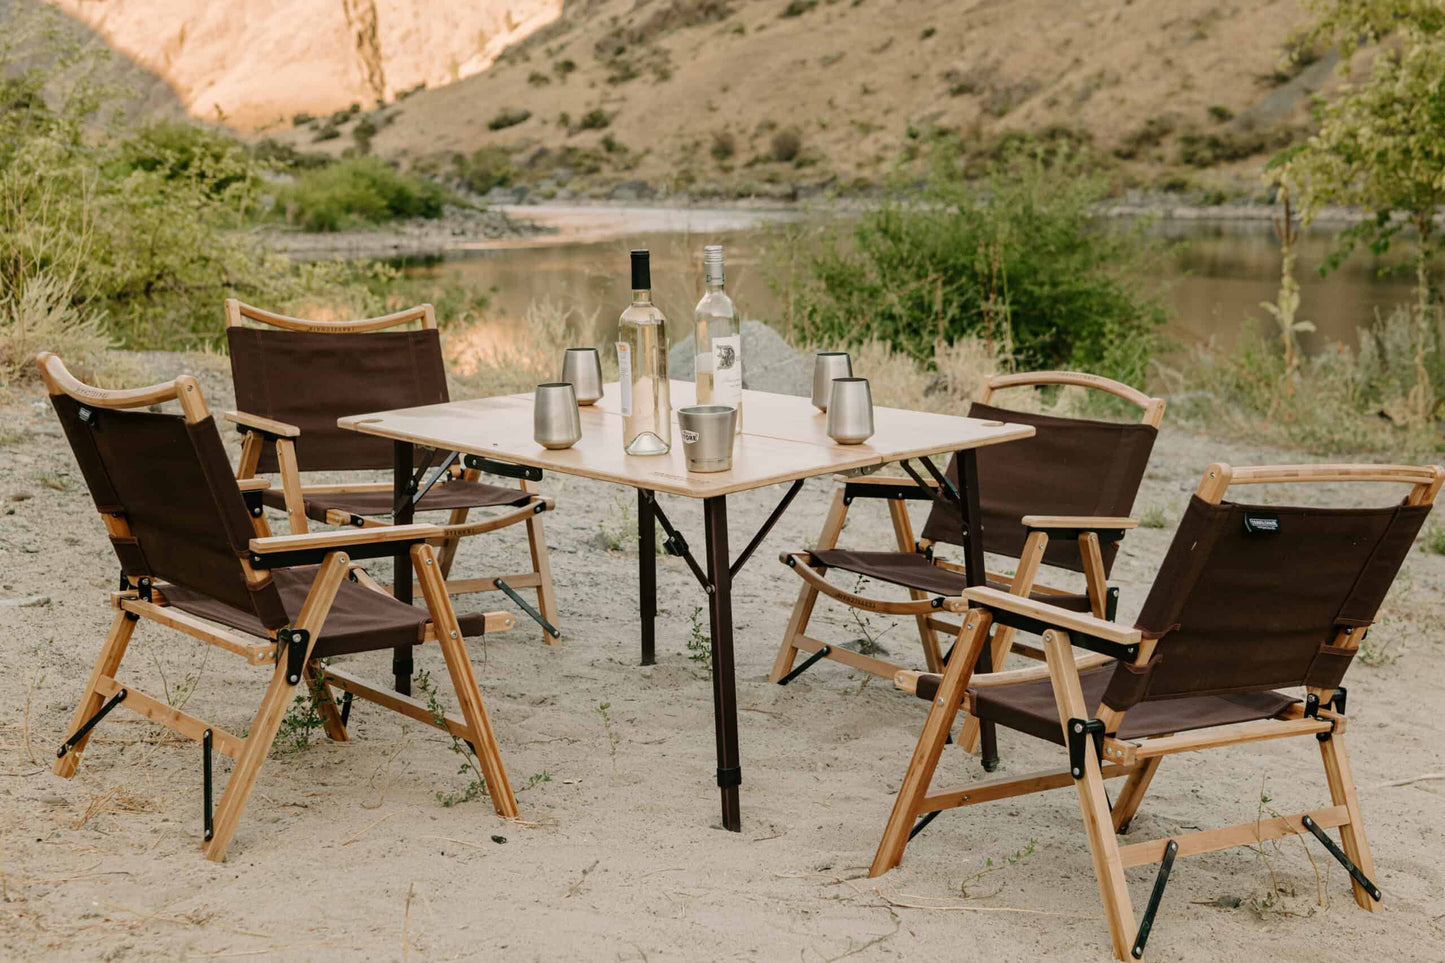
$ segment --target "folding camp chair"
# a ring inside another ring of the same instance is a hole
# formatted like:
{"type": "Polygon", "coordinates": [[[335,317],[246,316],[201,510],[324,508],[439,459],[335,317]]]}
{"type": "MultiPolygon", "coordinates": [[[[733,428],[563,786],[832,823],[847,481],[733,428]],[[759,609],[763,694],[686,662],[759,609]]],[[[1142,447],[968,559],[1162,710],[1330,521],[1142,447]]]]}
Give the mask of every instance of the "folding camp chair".
{"type": "Polygon", "coordinates": [[[416,511],[450,511],[439,544],[439,558],[449,594],[501,590],[543,627],[546,642],[559,638],[558,615],[541,513],[554,507],[554,500],[533,493],[536,471],[469,455],[458,465],[454,457],[431,469],[436,452],[418,448],[418,465],[439,472],[437,483],[421,490],[410,477],[392,482],[302,485],[300,472],[393,469],[393,445],[385,440],[338,428],[337,419],[347,415],[447,402],[450,398],[433,307],[427,303],[385,317],[341,322],[311,321],[282,316],[229,299],[225,301],[226,330],[238,409],[224,415],[245,435],[238,474],[243,479],[262,473],[279,472],[282,490],[263,490],[263,504],[287,512],[291,533],[307,532],[308,522],[365,527],[383,525],[376,517],[392,515],[409,496],[416,511]],[[460,539],[525,522],[532,562],[528,573],[451,580],[450,574],[460,539]],[[479,480],[483,471],[518,479],[518,488],[499,487],[479,480]],[[479,521],[467,521],[473,508],[508,508],[507,512],[479,521]],[[526,587],[537,590],[535,609],[516,592],[526,587]],[[389,330],[416,322],[418,330],[389,330]],[[267,327],[246,326],[248,320],[267,327]]]}
{"type": "Polygon", "coordinates": [[[442,535],[441,527],[421,524],[272,537],[261,507],[266,480],[236,481],[197,381],[186,375],[151,387],[121,391],[98,390],[75,379],[56,356],[46,353],[37,358],[55,408],[121,564],[121,587],[111,595],[114,619],[53,769],[64,778],[73,776],[95,725],[119,704],[204,746],[204,853],[212,860],[223,859],[298,684],[305,682],[329,737],[343,741],[353,694],[468,740],[474,748],[494,807],[499,815],[515,819],[518,809],[462,638],[511,627],[515,618],[506,612],[456,616],[429,541],[442,535]],[[271,668],[269,685],[244,738],[155,699],[116,677],[129,642],[142,617],[271,668]],[[440,644],[463,716],[437,715],[423,703],[369,684],[352,674],[321,663],[327,657],[434,641],[440,644]],[[427,613],[392,598],[375,585],[354,561],[393,553],[408,550],[420,578],[427,613]],[[211,808],[211,749],[236,761],[213,819],[211,808]],[[131,410],[177,400],[183,415],[131,410]],[[341,709],[332,698],[332,688],[347,692],[341,709]]]}
{"type": "MultiPolygon", "coordinates": [[[[1129,515],[1156,437],[1166,403],[1108,378],[1075,372],[1035,372],[990,377],[981,401],[970,406],[968,417],[1034,425],[1034,438],[982,449],[976,456],[984,551],[1019,559],[1013,576],[986,573],[989,585],[1103,618],[1113,618],[1118,592],[1106,584],[1123,532],[1137,525],[1129,515]],[[1021,412],[990,405],[995,391],[1044,385],[1073,385],[1114,395],[1140,408],[1138,423],[1117,423],[1021,412]],[[1041,564],[1084,574],[1086,592],[1065,591],[1035,582],[1041,564]]],[[[781,556],[804,580],[771,674],[771,681],[786,684],[824,657],[888,679],[902,668],[883,659],[807,636],[807,627],[820,592],[854,609],[915,617],[928,671],[941,673],[944,660],[936,632],[958,639],[962,626],[942,616],[941,598],[960,596],[965,586],[963,566],[934,557],[934,544],[962,542],[962,521],[955,504],[940,496],[941,478],[926,479],[904,464],[911,477],[849,477],[836,492],[815,549],[781,556]],[[887,500],[897,547],[895,551],[855,551],[835,548],[851,502],[859,497],[887,500]],[[831,585],[823,576],[831,568],[908,588],[911,601],[889,601],[860,596],[831,585]],[[906,501],[930,498],[934,503],[918,541],[914,542],[906,501]],[[800,651],[814,654],[795,669],[793,664],[800,651]]],[[[988,666],[1001,669],[1012,645],[1013,630],[1002,626],[994,635],[988,666]]],[[[962,744],[971,752],[977,747],[978,728],[971,722],[962,733],[962,744]]],[[[1044,652],[1030,645],[1020,645],[1020,653],[1041,660],[1044,652]]],[[[958,484],[957,458],[947,468],[948,485],[958,484]]],[[[997,762],[989,744],[982,763],[991,770],[997,762]]]]}
{"type": "Polygon", "coordinates": [[[876,877],[897,865],[911,837],[943,810],[1067,786],[1076,788],[1116,956],[1141,958],[1174,858],[1309,832],[1349,871],[1356,903],[1370,911],[1381,898],[1345,749],[1346,690],[1339,685],[1445,479],[1440,466],[1321,465],[1239,468],[1210,465],[1188,508],[1133,628],[989,588],[968,589],[962,644],[942,676],[901,671],[895,683],[930,701],[931,708],[870,871],[876,877]],[[1162,759],[1167,755],[1293,736],[1317,738],[1332,802],[1330,807],[1120,846],[1115,834],[1126,831],[1162,759]],[[928,788],[954,718],[960,709],[1067,748],[1068,767],[930,793],[928,788]],[[1413,487],[1403,503],[1380,508],[1349,509],[1235,504],[1222,499],[1230,485],[1329,481],[1405,482],[1413,487]],[[985,675],[972,674],[992,625],[1042,635],[1048,665],[985,675]],[[1145,913],[1136,931],[1124,869],[1161,863],[1145,913]],[[1122,776],[1128,780],[1110,807],[1103,780],[1122,776]],[[1305,686],[1304,700],[1274,690],[1305,686]],[[1343,850],[1325,833],[1338,827],[1343,850]],[[1076,660],[1071,645],[1092,650],[1076,660]]]}

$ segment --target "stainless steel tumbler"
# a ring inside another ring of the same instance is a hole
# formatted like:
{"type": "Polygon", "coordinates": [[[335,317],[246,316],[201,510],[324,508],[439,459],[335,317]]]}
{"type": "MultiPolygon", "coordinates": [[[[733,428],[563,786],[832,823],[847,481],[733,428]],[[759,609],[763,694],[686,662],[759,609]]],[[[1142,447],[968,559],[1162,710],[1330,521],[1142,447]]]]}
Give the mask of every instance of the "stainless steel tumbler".
{"type": "Polygon", "coordinates": [[[599,355],[596,348],[574,347],[565,350],[561,381],[572,383],[578,405],[591,405],[603,397],[604,391],[599,355]]]}
{"type": "Polygon", "coordinates": [[[829,436],[838,444],[858,444],[867,440],[874,432],[873,404],[868,379],[847,377],[833,379],[827,415],[826,429],[829,436]]]}
{"type": "Polygon", "coordinates": [[[574,387],[571,383],[560,382],[540,384],[536,387],[534,398],[534,440],[548,449],[566,449],[576,443],[582,436],[580,417],[574,387]]]}
{"type": "Polygon", "coordinates": [[[733,445],[738,408],[726,405],[698,405],[684,407],[678,410],[678,421],[688,470],[696,472],[719,472],[731,469],[733,445]]]}
{"type": "Polygon", "coordinates": [[[831,394],[831,384],[834,379],[852,376],[851,360],[848,352],[818,352],[815,356],[815,366],[812,391],[812,404],[820,410],[824,411],[828,410],[831,394]]]}

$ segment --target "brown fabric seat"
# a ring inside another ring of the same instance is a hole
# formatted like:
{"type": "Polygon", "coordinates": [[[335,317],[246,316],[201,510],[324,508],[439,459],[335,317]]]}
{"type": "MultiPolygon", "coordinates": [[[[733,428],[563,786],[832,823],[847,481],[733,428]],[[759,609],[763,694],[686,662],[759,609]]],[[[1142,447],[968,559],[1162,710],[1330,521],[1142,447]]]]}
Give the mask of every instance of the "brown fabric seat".
{"type": "MultiPolygon", "coordinates": [[[[923,555],[911,552],[859,551],[833,549],[808,553],[814,563],[854,573],[904,587],[945,596],[961,596],[966,587],[965,575],[933,564],[923,555]]],[[[1090,600],[1086,594],[1055,594],[1033,591],[1030,598],[1075,611],[1090,612],[1090,600]]],[[[987,580],[990,587],[1008,591],[1009,585],[995,580],[987,580]]]]}
{"type": "MultiPolygon", "coordinates": [[[[1232,724],[1276,717],[1300,699],[1267,690],[1141,702],[1127,711],[1117,735],[1125,740],[1232,724]]],[[[1065,744],[1051,680],[1045,678],[1038,681],[1001,686],[973,687],[968,690],[973,713],[978,717],[1061,745],[1065,744]]],[[[1105,666],[1079,674],[1085,703],[1091,706],[1100,704],[1117,666],[1105,666]]],[[[920,679],[920,692],[925,687],[920,679]]]]}
{"type": "MultiPolygon", "coordinates": [[[[317,641],[312,655],[317,658],[418,644],[423,641],[428,617],[426,611],[401,602],[358,583],[343,580],[326,619],[321,637],[317,641]]],[[[267,638],[268,632],[255,615],[178,584],[166,584],[161,589],[167,600],[178,609],[258,637],[267,638]]],[[[272,579],[291,622],[297,619],[316,575],[316,566],[272,570],[272,579]]],[[[457,614],[457,620],[464,637],[474,637],[484,635],[486,618],[481,614],[457,614]]]]}
{"type": "MultiPolygon", "coordinates": [[[[435,484],[416,505],[416,511],[432,511],[507,506],[522,506],[532,495],[519,489],[492,485],[484,482],[455,479],[448,482],[435,484]]],[[[307,518],[320,523],[327,523],[327,511],[336,510],[360,516],[384,516],[393,514],[394,496],[390,490],[310,494],[304,501],[307,518]]],[[[262,501],[269,507],[284,511],[286,507],[284,491],[273,488],[262,491],[262,501]]]]}

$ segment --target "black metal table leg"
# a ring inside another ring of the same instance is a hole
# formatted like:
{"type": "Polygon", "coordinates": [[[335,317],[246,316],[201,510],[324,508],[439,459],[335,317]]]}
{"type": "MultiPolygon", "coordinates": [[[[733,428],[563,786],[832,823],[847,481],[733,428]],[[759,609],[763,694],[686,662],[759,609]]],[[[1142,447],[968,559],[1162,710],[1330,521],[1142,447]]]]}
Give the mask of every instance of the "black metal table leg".
{"type": "Polygon", "coordinates": [[[729,831],[739,832],[741,827],[739,791],[741,772],[739,760],[731,595],[731,579],[725,495],[704,499],[707,569],[713,591],[709,596],[716,740],[718,765],[717,776],[721,794],[722,825],[729,831]]]}
{"type": "MultiPolygon", "coordinates": [[[[969,449],[958,452],[959,483],[962,500],[962,528],[966,586],[973,587],[986,584],[986,572],[983,545],[980,501],[976,451],[969,449]]],[[[992,721],[982,721],[980,726],[981,748],[981,762],[985,771],[994,771],[998,764],[996,728],[992,721]]],[[[991,648],[985,644],[980,654],[975,671],[984,673],[992,671],[991,648]]]]}
{"type": "MultiPolygon", "coordinates": [[[[410,496],[414,459],[414,446],[411,442],[395,441],[394,447],[393,492],[395,505],[394,522],[399,525],[411,523],[414,519],[414,506],[410,496]]],[[[413,573],[409,551],[403,547],[393,556],[393,594],[396,599],[410,605],[413,599],[413,573]]],[[[407,695],[411,694],[411,679],[413,671],[412,646],[396,647],[393,653],[393,667],[396,691],[407,695]]]]}
{"type": "Polygon", "coordinates": [[[639,570],[639,587],[641,634],[641,656],[640,665],[655,665],[656,565],[655,516],[650,491],[638,489],[637,515],[639,570]]]}

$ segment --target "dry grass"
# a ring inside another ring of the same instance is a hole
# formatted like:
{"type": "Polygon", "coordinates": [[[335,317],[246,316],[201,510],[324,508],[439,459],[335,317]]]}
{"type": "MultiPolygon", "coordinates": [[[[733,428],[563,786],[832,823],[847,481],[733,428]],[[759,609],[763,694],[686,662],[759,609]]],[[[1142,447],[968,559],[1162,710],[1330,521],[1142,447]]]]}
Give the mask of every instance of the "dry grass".
{"type": "Polygon", "coordinates": [[[38,378],[38,371],[33,363],[36,353],[50,350],[61,356],[73,372],[83,379],[106,386],[117,384],[130,372],[130,366],[110,349],[113,343],[104,330],[102,314],[74,307],[68,284],[55,274],[43,273],[30,277],[21,292],[0,303],[0,388],[38,378]]]}
{"type": "MultiPolygon", "coordinates": [[[[540,383],[553,381],[558,377],[561,361],[561,346],[572,344],[590,344],[595,342],[597,314],[585,315],[578,309],[543,300],[530,305],[524,317],[524,325],[513,343],[504,347],[492,347],[484,339],[468,337],[475,327],[486,323],[478,320],[474,325],[449,330],[444,347],[453,399],[461,399],[529,391],[540,383]]],[[[616,378],[616,361],[609,351],[601,351],[604,379],[616,378]]]]}

